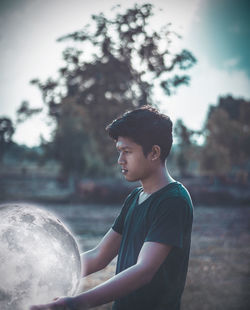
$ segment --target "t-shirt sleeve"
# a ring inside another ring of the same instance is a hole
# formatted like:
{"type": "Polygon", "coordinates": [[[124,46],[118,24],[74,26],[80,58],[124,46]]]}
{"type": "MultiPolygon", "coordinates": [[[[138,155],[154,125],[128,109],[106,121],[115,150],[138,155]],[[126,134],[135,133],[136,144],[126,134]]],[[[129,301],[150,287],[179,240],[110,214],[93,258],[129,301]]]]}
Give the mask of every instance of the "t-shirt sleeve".
{"type": "Polygon", "coordinates": [[[124,203],[121,211],[117,218],[115,220],[112,226],[112,229],[116,232],[120,234],[122,234],[123,230],[123,228],[126,217],[130,204],[130,202],[138,191],[139,190],[137,187],[136,189],[132,191],[130,195],[128,195],[128,196],[124,203]]]}
{"type": "Polygon", "coordinates": [[[118,216],[115,220],[112,226],[112,229],[116,232],[120,234],[122,234],[123,228],[125,217],[127,212],[126,211],[127,207],[126,209],[126,204],[124,204],[120,213],[118,216]]]}
{"type": "Polygon", "coordinates": [[[188,206],[187,202],[183,199],[179,198],[173,198],[171,199],[167,199],[160,204],[157,208],[151,224],[147,235],[145,241],[157,242],[181,248],[183,247],[183,241],[185,233],[185,226],[186,220],[188,213],[188,206]]]}

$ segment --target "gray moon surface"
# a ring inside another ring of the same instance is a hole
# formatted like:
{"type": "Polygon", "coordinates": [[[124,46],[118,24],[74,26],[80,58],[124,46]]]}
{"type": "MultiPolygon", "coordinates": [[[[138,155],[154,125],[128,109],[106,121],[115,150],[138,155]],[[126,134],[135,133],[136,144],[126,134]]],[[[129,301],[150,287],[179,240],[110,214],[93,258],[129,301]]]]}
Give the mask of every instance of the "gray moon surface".
{"type": "Polygon", "coordinates": [[[74,237],[69,230],[53,213],[36,206],[21,204],[8,204],[4,205],[0,205],[0,310],[28,310],[30,305],[51,302],[53,298],[63,296],[73,296],[77,291],[81,275],[81,263],[79,250],[74,237]]]}

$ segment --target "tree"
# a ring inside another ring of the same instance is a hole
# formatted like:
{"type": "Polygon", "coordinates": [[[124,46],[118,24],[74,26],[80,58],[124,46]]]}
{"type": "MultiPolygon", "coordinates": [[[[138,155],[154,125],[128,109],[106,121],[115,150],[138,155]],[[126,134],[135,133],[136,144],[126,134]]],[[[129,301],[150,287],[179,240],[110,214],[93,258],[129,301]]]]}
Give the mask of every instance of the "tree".
{"type": "Polygon", "coordinates": [[[181,176],[184,177],[188,175],[188,171],[192,160],[196,160],[197,162],[199,150],[199,146],[197,145],[196,138],[197,134],[199,137],[200,133],[200,132],[192,130],[186,127],[182,120],[178,119],[176,123],[174,130],[175,135],[177,139],[176,158],[176,163],[179,169],[181,176]]]}
{"type": "Polygon", "coordinates": [[[106,171],[105,167],[100,164],[100,159],[97,153],[93,152],[95,148],[95,141],[87,135],[83,126],[81,108],[76,104],[72,103],[63,106],[60,117],[58,120],[58,126],[50,150],[54,156],[52,156],[61,162],[62,166],[62,171],[63,177],[67,179],[71,176],[76,180],[85,172],[86,175],[90,175],[93,177],[97,176],[101,173],[105,175],[106,171]]]}
{"type": "Polygon", "coordinates": [[[0,162],[2,161],[4,154],[8,147],[11,143],[13,134],[14,134],[14,127],[12,122],[11,119],[10,119],[6,117],[1,117],[0,120],[0,162]]]}
{"type": "Polygon", "coordinates": [[[154,105],[153,94],[154,89],[158,87],[162,88],[167,96],[171,95],[178,86],[189,83],[189,76],[181,73],[192,67],[196,61],[192,54],[186,50],[171,53],[172,43],[180,37],[170,29],[172,25],[168,24],[159,31],[150,30],[149,24],[154,11],[152,4],[145,4],[140,6],[136,5],[132,8],[122,13],[118,12],[115,17],[109,19],[102,14],[92,16],[93,25],[87,25],[81,30],[61,37],[58,41],[71,40],[75,46],[66,48],[63,54],[65,66],[59,70],[59,77],[56,81],[50,78],[43,83],[37,78],[30,82],[38,86],[41,91],[44,102],[49,106],[49,114],[57,123],[54,139],[58,136],[58,132],[63,123],[59,121],[66,106],[77,105],[84,133],[88,138],[96,140],[95,149],[91,152],[101,154],[101,159],[110,166],[114,159],[114,152],[111,143],[104,130],[107,124],[124,111],[147,104],[154,105]]]}
{"type": "Polygon", "coordinates": [[[218,175],[224,175],[230,172],[234,166],[236,167],[245,169],[247,162],[249,162],[250,154],[250,126],[249,122],[250,116],[250,102],[243,99],[236,99],[231,96],[220,97],[217,105],[210,107],[205,125],[204,136],[205,134],[205,142],[201,157],[201,165],[203,170],[218,175]]]}

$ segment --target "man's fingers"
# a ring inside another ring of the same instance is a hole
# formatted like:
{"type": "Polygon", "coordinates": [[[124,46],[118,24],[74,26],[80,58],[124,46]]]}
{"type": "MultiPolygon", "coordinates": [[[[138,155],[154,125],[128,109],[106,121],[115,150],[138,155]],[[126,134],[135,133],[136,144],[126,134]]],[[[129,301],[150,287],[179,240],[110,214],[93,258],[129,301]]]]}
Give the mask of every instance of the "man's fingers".
{"type": "Polygon", "coordinates": [[[65,297],[64,298],[60,297],[56,297],[53,302],[47,304],[39,305],[34,305],[29,308],[29,310],[64,310],[68,309],[68,308],[66,304],[65,297]]]}
{"type": "Polygon", "coordinates": [[[50,303],[50,304],[41,305],[31,306],[29,310],[53,310],[57,309],[54,303],[50,303]]]}
{"type": "Polygon", "coordinates": [[[34,306],[30,307],[30,309],[28,310],[52,310],[45,305],[37,305],[39,306],[34,306]]]}
{"type": "Polygon", "coordinates": [[[37,306],[32,306],[28,309],[31,310],[43,310],[48,309],[49,310],[49,308],[46,308],[46,305],[35,305],[37,306]]]}

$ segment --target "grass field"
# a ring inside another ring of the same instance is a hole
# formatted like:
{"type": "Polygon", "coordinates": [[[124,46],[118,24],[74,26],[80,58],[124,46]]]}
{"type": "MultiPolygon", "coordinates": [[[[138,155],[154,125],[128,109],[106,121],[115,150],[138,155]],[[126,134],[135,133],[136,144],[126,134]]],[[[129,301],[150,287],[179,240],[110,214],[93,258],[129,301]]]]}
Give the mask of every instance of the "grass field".
{"type": "MultiPolygon", "coordinates": [[[[250,207],[244,206],[224,207],[216,206],[196,206],[195,208],[190,261],[186,285],[182,300],[182,310],[250,310],[250,207]]],[[[83,250],[87,250],[95,246],[111,225],[119,212],[119,207],[98,205],[54,205],[48,207],[67,223],[76,236],[79,246],[83,250]]],[[[88,277],[83,282],[81,286],[81,290],[86,290],[96,285],[113,276],[115,271],[115,259],[106,269],[88,277]]],[[[94,309],[107,310],[111,309],[111,304],[107,304],[94,309]]]]}

